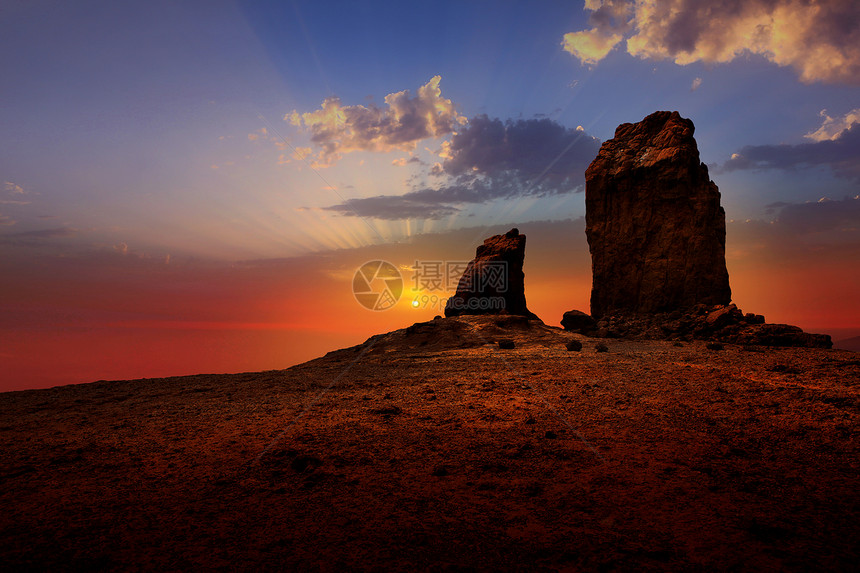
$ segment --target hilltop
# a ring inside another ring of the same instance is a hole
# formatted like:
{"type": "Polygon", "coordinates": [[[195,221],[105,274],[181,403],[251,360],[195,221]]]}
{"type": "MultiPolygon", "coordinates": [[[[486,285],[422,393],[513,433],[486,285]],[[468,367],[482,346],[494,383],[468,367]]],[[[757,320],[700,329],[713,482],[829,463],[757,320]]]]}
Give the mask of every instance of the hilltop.
{"type": "Polygon", "coordinates": [[[812,569],[851,570],[858,560],[858,398],[860,363],[855,353],[840,350],[751,347],[694,342],[586,338],[522,317],[467,316],[421,323],[282,371],[95,383],[0,395],[0,556],[8,568],[369,570],[374,569],[488,570],[812,569]],[[565,349],[571,339],[584,345],[579,352],[565,349]],[[499,341],[513,342],[513,349],[499,349],[499,341]]]}

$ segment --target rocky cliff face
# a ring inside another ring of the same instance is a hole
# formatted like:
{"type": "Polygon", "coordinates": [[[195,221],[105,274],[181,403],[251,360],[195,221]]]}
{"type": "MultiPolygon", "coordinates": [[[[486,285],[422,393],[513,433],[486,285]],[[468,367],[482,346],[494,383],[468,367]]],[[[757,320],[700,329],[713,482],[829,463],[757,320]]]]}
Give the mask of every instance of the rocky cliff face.
{"type": "Polygon", "coordinates": [[[766,324],[763,316],[743,313],[731,302],[731,293],[725,259],[725,215],[717,186],[709,179],[707,167],[700,161],[692,122],[675,112],[655,112],[637,124],[620,124],[613,139],[606,141],[586,172],[586,233],[592,257],[593,280],[591,300],[591,318],[576,310],[565,313],[561,324],[567,330],[600,337],[702,339],[754,346],[797,346],[829,348],[833,345],[828,335],[809,334],[792,325],[766,324]]]}
{"type": "Polygon", "coordinates": [[[700,161],[692,122],[675,112],[659,111],[634,124],[622,124],[617,129],[614,138],[603,143],[598,155],[586,171],[586,233],[592,257],[593,279],[590,314],[596,318],[617,313],[649,313],[691,309],[698,304],[727,306],[732,298],[725,261],[725,215],[717,186],[709,179],[707,167],[700,161]]]}
{"type": "Polygon", "coordinates": [[[445,317],[473,314],[506,314],[521,315],[536,318],[527,308],[524,292],[524,278],[523,267],[526,237],[515,228],[504,234],[488,238],[477,248],[475,259],[471,261],[459,282],[456,294],[446,302],[445,317]]]}

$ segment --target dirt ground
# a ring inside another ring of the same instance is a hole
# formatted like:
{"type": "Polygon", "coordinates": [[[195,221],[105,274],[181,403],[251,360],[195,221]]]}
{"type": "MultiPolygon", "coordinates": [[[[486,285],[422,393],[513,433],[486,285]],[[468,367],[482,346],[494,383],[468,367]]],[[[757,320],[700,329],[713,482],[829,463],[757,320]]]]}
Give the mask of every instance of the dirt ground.
{"type": "Polygon", "coordinates": [[[228,570],[601,570],[857,570],[860,511],[858,418],[860,354],[838,350],[708,347],[704,344],[583,338],[532,322],[474,317],[439,320],[370,339],[367,343],[282,371],[109,382],[0,394],[0,565],[5,569],[228,570]],[[567,351],[565,342],[581,340],[582,351],[567,351]],[[514,349],[499,349],[499,341],[513,341],[514,349]]]}

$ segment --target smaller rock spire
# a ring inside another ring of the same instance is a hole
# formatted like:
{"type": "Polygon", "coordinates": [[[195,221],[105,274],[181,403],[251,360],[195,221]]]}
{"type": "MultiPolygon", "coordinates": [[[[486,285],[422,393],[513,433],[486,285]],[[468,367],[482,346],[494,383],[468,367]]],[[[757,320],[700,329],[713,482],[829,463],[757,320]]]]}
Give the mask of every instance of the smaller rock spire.
{"type": "Polygon", "coordinates": [[[492,236],[476,249],[476,256],[470,263],[460,279],[455,295],[448,299],[445,309],[445,316],[489,314],[505,314],[520,315],[538,318],[527,309],[524,291],[524,276],[523,267],[526,238],[516,227],[504,234],[492,236]]]}

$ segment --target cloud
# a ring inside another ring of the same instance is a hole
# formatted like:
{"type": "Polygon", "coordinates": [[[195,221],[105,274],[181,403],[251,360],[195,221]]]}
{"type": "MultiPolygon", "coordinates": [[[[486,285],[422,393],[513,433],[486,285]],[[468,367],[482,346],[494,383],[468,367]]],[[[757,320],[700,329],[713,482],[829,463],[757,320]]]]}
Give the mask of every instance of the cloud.
{"type": "Polygon", "coordinates": [[[410,164],[421,164],[421,165],[425,164],[420,158],[413,156],[408,158],[404,157],[399,158],[392,160],[391,164],[395,166],[406,166],[410,164]]]}
{"type": "Polygon", "coordinates": [[[341,204],[323,208],[323,209],[337,212],[343,215],[391,220],[412,219],[440,219],[455,213],[460,210],[452,205],[443,204],[442,196],[424,198],[417,194],[409,193],[403,196],[379,196],[350,199],[341,204]]]}
{"type": "Polygon", "coordinates": [[[662,60],[669,59],[681,66],[695,62],[724,63],[749,54],[757,54],[780,66],[789,66],[795,69],[803,82],[860,83],[860,5],[854,0],[829,0],[822,2],[791,0],[728,0],[721,2],[699,0],[586,0],[585,7],[590,13],[589,22],[592,29],[565,35],[563,47],[585,64],[592,65],[604,58],[613,47],[626,38],[626,51],[635,57],[662,60]]]}
{"type": "Polygon", "coordinates": [[[428,83],[421,87],[414,96],[407,90],[389,94],[384,99],[386,107],[355,105],[345,107],[337,97],[326,98],[318,111],[303,113],[294,111],[283,118],[294,125],[303,127],[310,132],[312,142],[321,148],[317,162],[321,167],[331,165],[347,153],[358,151],[386,152],[393,150],[411,151],[423,139],[448,135],[465,122],[465,118],[458,114],[452,101],[441,97],[440,76],[434,76],[428,83]]]}
{"type": "Polygon", "coordinates": [[[23,195],[27,193],[24,188],[17,184],[8,181],[4,181],[4,186],[7,193],[14,195],[23,195]]]}
{"type": "Polygon", "coordinates": [[[15,220],[11,218],[0,213],[0,226],[10,226],[15,224],[16,222],[15,220]]]}
{"type": "MultiPolygon", "coordinates": [[[[4,181],[4,188],[6,196],[13,197],[10,199],[0,199],[0,204],[5,205],[27,205],[31,202],[20,198],[30,193],[19,185],[9,181],[4,181]]],[[[1,224],[13,224],[11,223],[0,223],[1,224]]],[[[6,220],[10,220],[7,217],[6,220]]]]}
{"type": "Polygon", "coordinates": [[[597,29],[593,29],[565,34],[563,40],[563,49],[569,52],[578,58],[583,64],[592,65],[596,64],[608,55],[608,53],[624,38],[619,34],[607,34],[597,29]]]}
{"type": "Polygon", "coordinates": [[[853,197],[847,197],[841,200],[832,200],[826,197],[816,202],[811,202],[782,205],[777,221],[783,226],[792,233],[802,234],[819,233],[835,233],[856,232],[860,231],[860,195],[853,197]]]}
{"type": "Polygon", "coordinates": [[[32,246],[41,244],[49,240],[57,238],[67,238],[77,235],[77,230],[66,227],[55,228],[4,234],[0,234],[0,244],[19,246],[32,246]]]}
{"type": "Polygon", "coordinates": [[[344,215],[391,219],[421,218],[438,219],[459,211],[457,205],[485,203],[492,200],[516,197],[554,195],[572,192],[582,188],[585,170],[599,150],[600,141],[588,135],[581,127],[570,129],[548,119],[535,119],[504,122],[481,115],[470,120],[466,128],[454,134],[450,142],[446,142],[440,154],[445,160],[432,166],[429,172],[436,177],[447,176],[447,183],[435,188],[416,188],[403,195],[351,199],[341,204],[324,208],[344,215]]]}
{"type": "Polygon", "coordinates": [[[845,114],[843,117],[834,119],[827,115],[827,111],[823,110],[819,113],[824,119],[822,125],[818,130],[809,133],[803,136],[817,142],[828,140],[832,141],[838,139],[843,133],[854,125],[860,123],[860,107],[845,114]]]}
{"type": "Polygon", "coordinates": [[[571,129],[549,119],[534,119],[503,122],[486,116],[478,116],[470,120],[467,128],[454,135],[447,149],[448,158],[444,161],[443,168],[448,174],[457,176],[469,173],[478,173],[493,177],[514,176],[531,188],[527,193],[552,193],[567,192],[584,182],[584,172],[599,150],[600,141],[586,134],[583,129],[571,129]]]}
{"type": "Polygon", "coordinates": [[[696,91],[701,85],[703,81],[701,77],[696,77],[692,82],[691,87],[691,91],[696,91]]]}
{"type": "Polygon", "coordinates": [[[610,51],[623,40],[625,33],[629,31],[632,24],[633,5],[625,0],[585,0],[585,9],[590,12],[589,19],[592,29],[568,33],[563,36],[562,48],[578,58],[583,64],[594,65],[607,56],[610,51]]]}
{"type": "Polygon", "coordinates": [[[791,170],[800,168],[825,167],[831,169],[836,176],[860,182],[860,122],[856,122],[830,139],[815,132],[806,135],[815,142],[792,145],[787,144],[747,146],[742,148],[719,168],[724,171],[774,169],[791,170]],[[814,140],[819,137],[823,139],[814,140]]]}

